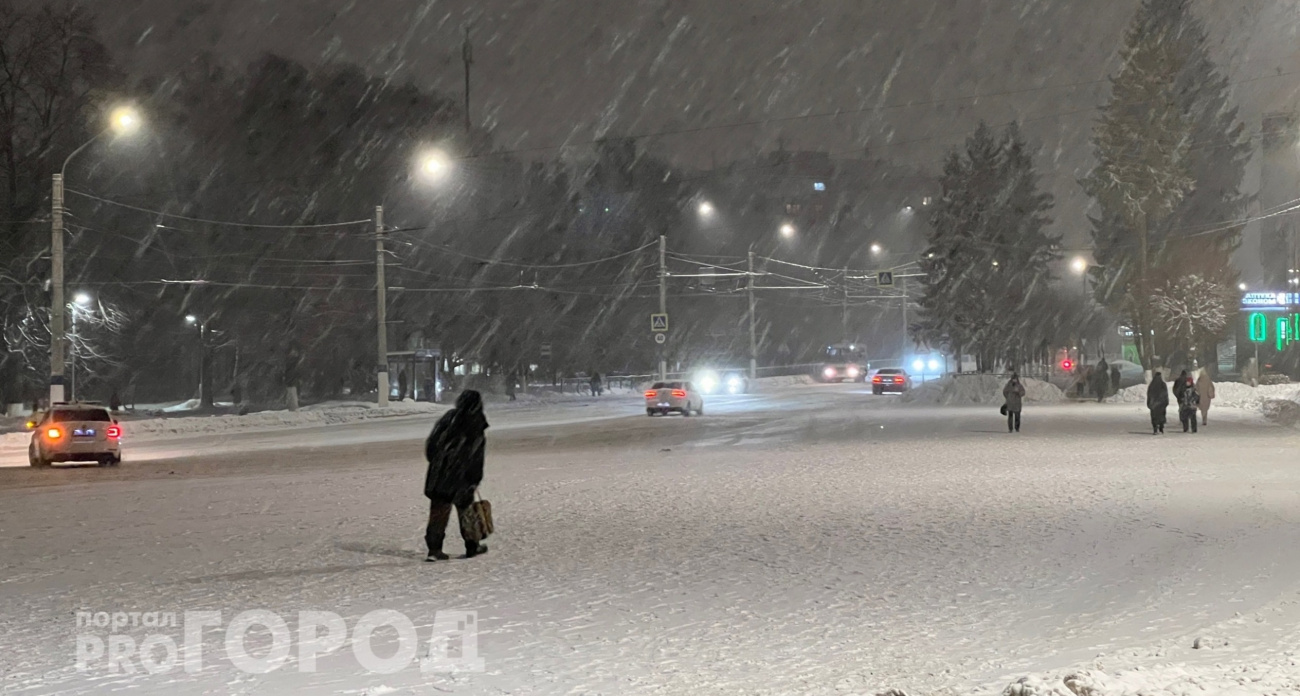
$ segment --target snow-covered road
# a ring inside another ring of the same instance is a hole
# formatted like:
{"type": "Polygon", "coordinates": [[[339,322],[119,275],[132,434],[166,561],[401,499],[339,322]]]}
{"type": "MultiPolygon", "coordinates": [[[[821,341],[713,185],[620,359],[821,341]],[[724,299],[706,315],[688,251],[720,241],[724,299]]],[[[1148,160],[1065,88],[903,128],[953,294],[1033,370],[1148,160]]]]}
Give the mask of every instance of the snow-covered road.
{"type": "Polygon", "coordinates": [[[1124,404],[1052,406],[1027,410],[1023,435],[1010,436],[995,409],[910,407],[840,386],[796,388],[711,402],[705,419],[647,419],[632,401],[494,414],[485,493],[495,503],[498,531],[485,558],[420,564],[425,503],[420,494],[425,418],[149,445],[119,470],[0,471],[0,669],[6,694],[67,694],[129,689],[136,694],[240,693],[691,694],[873,694],[894,686],[910,693],[995,693],[1022,675],[1059,675],[1080,666],[1126,671],[1172,692],[1270,694],[1300,693],[1300,487],[1299,436],[1244,412],[1218,411],[1200,436],[1150,436],[1139,407],[1124,404]],[[363,672],[347,650],[321,659],[316,673],[301,674],[295,662],[269,675],[245,675],[220,658],[220,633],[211,638],[205,671],[125,675],[75,670],[75,611],[222,611],[227,618],[248,609],[335,611],[351,624],[371,609],[401,610],[425,632],[438,610],[477,610],[483,674],[424,675],[415,667],[388,676],[363,672]]]}

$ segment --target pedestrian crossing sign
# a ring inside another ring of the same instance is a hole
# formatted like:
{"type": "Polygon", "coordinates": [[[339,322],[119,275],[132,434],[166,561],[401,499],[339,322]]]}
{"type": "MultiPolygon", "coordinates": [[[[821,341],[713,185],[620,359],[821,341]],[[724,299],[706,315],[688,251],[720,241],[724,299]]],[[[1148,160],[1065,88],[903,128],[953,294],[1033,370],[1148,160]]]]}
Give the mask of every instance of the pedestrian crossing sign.
{"type": "Polygon", "coordinates": [[[651,331],[657,333],[667,332],[669,326],[667,313],[657,313],[651,315],[651,331]]]}
{"type": "Polygon", "coordinates": [[[894,277],[892,271],[882,271],[877,274],[878,286],[881,287],[890,287],[894,286],[894,277]]]}

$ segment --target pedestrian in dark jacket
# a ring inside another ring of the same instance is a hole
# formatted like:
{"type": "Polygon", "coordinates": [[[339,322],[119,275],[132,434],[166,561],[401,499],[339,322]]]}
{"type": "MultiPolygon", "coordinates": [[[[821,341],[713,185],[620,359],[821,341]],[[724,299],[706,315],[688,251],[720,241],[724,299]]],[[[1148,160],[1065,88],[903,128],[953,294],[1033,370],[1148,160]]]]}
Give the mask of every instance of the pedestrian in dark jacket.
{"type": "Polygon", "coordinates": [[[1097,365],[1094,371],[1095,379],[1094,390],[1095,388],[1098,403],[1101,403],[1109,395],[1110,387],[1110,368],[1104,357],[1097,365]]]}
{"type": "Polygon", "coordinates": [[[1178,402],[1180,422],[1184,433],[1188,433],[1189,427],[1192,433],[1198,432],[1197,410],[1200,403],[1200,396],[1192,377],[1189,375],[1182,379],[1183,388],[1178,402]]]}
{"type": "Polygon", "coordinates": [[[1111,393],[1117,393],[1121,387],[1122,375],[1119,366],[1111,366],[1110,373],[1110,387],[1111,393]]]}
{"type": "Polygon", "coordinates": [[[1019,432],[1021,424],[1021,415],[1023,407],[1023,399],[1026,394],[1026,390],[1017,373],[1013,373],[1010,379],[1004,388],[1003,393],[1006,403],[1008,432],[1019,432]]]}
{"type": "Polygon", "coordinates": [[[1147,399],[1147,406],[1150,412],[1153,435],[1164,433],[1166,419],[1166,411],[1169,404],[1169,391],[1167,386],[1164,382],[1161,373],[1155,372],[1148,388],[1147,399]]]}
{"type": "Polygon", "coordinates": [[[1172,389],[1173,398],[1175,403],[1181,403],[1182,397],[1183,394],[1189,381],[1187,371],[1183,370],[1173,384],[1172,389]]]}
{"type": "Polygon", "coordinates": [[[426,442],[426,457],[428,464],[424,491],[431,503],[426,539],[429,561],[448,559],[442,548],[451,508],[456,507],[462,538],[465,544],[467,558],[486,552],[487,548],[477,536],[477,524],[471,512],[475,492],[483,477],[485,456],[485,431],[489,426],[484,414],[482,398],[479,392],[468,389],[459,395],[455,407],[440,418],[426,442]]]}

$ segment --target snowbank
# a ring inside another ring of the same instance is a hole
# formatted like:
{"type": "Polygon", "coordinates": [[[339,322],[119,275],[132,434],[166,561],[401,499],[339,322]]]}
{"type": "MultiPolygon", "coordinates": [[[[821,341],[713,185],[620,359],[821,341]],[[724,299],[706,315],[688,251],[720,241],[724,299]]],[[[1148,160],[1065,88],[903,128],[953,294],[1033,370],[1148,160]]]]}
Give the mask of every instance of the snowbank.
{"type": "Polygon", "coordinates": [[[1022,677],[1009,685],[1002,691],[1002,696],[1202,696],[1208,694],[1240,696],[1271,696],[1284,693],[1295,693],[1300,686],[1300,675],[1293,667],[1278,669],[1276,665],[1217,665],[1211,668],[1181,664],[1166,664],[1148,668],[1123,670],[1110,673],[1097,669],[1079,670],[1058,675],[1022,677]]]}
{"type": "MultiPolygon", "coordinates": [[[[993,375],[965,375],[947,377],[925,383],[903,394],[902,401],[906,403],[929,405],[995,405],[1005,402],[1002,391],[1007,381],[1005,377],[993,375]]],[[[1022,379],[1026,392],[1025,401],[1032,403],[1059,403],[1065,401],[1065,395],[1060,388],[1048,383],[1032,379],[1022,379]]]]}
{"type": "MultiPolygon", "coordinates": [[[[1254,410],[1260,410],[1265,402],[1273,400],[1287,400],[1300,402],[1300,385],[1292,384],[1254,387],[1236,382],[1215,383],[1216,396],[1212,403],[1212,407],[1221,407],[1254,410]]],[[[1119,391],[1116,395],[1110,398],[1110,402],[1146,404],[1147,385],[1137,385],[1119,391]]]]}

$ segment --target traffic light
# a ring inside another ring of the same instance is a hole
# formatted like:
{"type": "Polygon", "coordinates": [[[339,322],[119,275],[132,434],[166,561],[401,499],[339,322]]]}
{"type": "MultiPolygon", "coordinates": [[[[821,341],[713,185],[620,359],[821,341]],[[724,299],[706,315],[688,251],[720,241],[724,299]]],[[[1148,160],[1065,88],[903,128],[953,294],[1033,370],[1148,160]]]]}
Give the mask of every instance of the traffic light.
{"type": "Polygon", "coordinates": [[[1061,366],[1064,371],[1068,372],[1072,370],[1074,366],[1074,364],[1070,359],[1066,359],[1061,362],[1061,366]]]}

